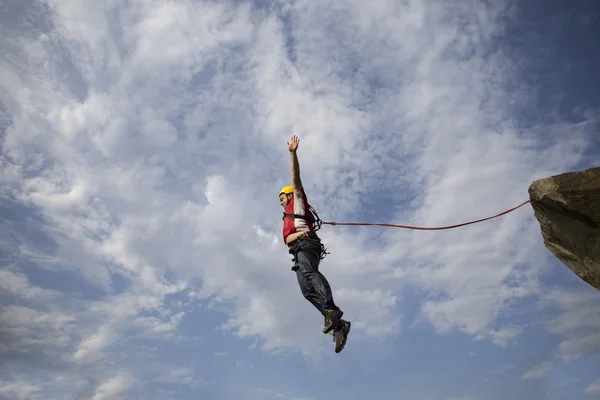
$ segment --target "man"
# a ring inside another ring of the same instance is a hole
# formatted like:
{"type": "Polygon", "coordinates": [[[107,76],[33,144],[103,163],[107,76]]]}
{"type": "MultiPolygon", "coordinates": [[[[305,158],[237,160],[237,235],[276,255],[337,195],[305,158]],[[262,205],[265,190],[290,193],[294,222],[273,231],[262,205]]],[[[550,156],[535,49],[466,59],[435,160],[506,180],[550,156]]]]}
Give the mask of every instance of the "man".
{"type": "Polygon", "coordinates": [[[334,302],[330,285],[318,268],[321,260],[325,257],[326,251],[315,231],[313,217],[300,177],[300,171],[297,153],[299,138],[294,135],[286,144],[290,153],[292,174],[292,186],[286,186],[279,193],[280,204],[284,209],[283,235],[284,241],[289,249],[289,253],[294,255],[292,271],[295,271],[303,296],[317,308],[324,317],[324,324],[323,333],[333,333],[335,345],[335,352],[339,353],[344,348],[351,325],[351,323],[342,319],[343,313],[334,302]]]}

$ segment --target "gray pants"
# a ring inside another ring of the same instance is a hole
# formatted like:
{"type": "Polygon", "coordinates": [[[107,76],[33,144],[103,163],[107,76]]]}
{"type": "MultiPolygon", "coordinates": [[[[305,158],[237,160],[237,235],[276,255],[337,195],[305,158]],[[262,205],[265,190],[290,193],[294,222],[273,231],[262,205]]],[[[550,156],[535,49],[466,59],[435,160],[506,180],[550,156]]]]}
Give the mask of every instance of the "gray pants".
{"type": "Polygon", "coordinates": [[[296,272],[297,279],[303,296],[323,314],[325,309],[333,309],[337,308],[334,302],[330,286],[324,275],[318,270],[322,256],[325,252],[320,240],[314,233],[308,237],[297,239],[290,243],[290,248],[289,253],[294,255],[292,270],[296,272]]]}

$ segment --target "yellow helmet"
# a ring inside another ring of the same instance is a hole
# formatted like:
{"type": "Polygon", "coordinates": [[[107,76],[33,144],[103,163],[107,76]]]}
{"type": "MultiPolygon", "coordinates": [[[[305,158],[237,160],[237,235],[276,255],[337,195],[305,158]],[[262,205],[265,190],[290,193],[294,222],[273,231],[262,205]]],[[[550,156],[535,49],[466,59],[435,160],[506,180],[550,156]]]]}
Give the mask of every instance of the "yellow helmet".
{"type": "Polygon", "coordinates": [[[293,186],[286,186],[282,188],[279,193],[279,197],[282,194],[292,194],[293,192],[293,186]]]}

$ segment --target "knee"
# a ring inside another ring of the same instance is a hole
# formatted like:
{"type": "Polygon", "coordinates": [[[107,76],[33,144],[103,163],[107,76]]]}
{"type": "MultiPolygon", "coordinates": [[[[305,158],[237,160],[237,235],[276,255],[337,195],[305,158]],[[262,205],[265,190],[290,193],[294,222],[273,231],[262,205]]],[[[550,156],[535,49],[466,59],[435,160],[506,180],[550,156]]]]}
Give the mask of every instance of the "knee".
{"type": "Polygon", "coordinates": [[[303,288],[302,293],[303,297],[307,300],[310,301],[311,299],[311,292],[307,290],[304,290],[303,288]]]}
{"type": "Polygon", "coordinates": [[[301,277],[305,284],[305,285],[309,283],[314,279],[315,273],[312,269],[308,268],[304,265],[299,265],[299,267],[297,271],[296,271],[301,277]]]}
{"type": "Polygon", "coordinates": [[[311,294],[311,288],[304,282],[300,282],[299,285],[300,289],[302,294],[305,299],[309,299],[311,294]]]}
{"type": "Polygon", "coordinates": [[[318,260],[316,260],[306,256],[299,256],[295,264],[298,268],[300,272],[301,271],[304,276],[310,276],[314,274],[318,269],[318,260]]]}

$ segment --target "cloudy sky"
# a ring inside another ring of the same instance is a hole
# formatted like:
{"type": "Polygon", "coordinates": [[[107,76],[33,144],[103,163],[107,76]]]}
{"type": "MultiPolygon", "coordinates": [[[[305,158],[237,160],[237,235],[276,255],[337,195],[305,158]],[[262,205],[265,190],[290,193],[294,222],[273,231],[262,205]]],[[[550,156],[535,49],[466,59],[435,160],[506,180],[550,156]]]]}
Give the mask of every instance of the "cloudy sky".
{"type": "Polygon", "coordinates": [[[537,178],[599,165],[600,84],[597,75],[600,14],[593,1],[492,1],[406,0],[334,1],[0,0],[0,399],[227,399],[304,400],[344,399],[495,400],[583,400],[600,398],[600,293],[576,277],[545,248],[530,205],[497,219],[452,230],[426,231],[371,227],[324,226],[319,232],[330,253],[320,267],[333,286],[335,299],[353,325],[345,351],[335,355],[331,336],[321,334],[323,319],[301,295],[281,234],[280,187],[290,183],[289,155],[284,144],[293,133],[299,135],[301,172],[309,199],[324,220],[379,222],[432,226],[454,224],[495,214],[528,200],[527,186],[537,178]]]}

